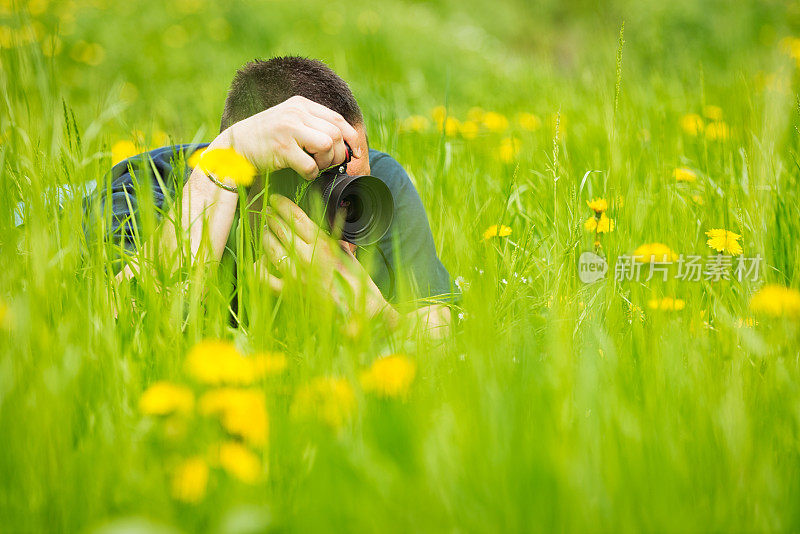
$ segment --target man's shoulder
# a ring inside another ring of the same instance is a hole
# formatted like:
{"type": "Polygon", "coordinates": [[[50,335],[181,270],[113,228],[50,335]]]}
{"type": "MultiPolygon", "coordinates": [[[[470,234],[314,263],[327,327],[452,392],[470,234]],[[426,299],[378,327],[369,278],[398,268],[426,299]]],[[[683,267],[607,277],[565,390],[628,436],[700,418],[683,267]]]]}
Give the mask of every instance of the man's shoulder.
{"type": "Polygon", "coordinates": [[[389,154],[372,148],[369,150],[371,174],[380,179],[394,192],[400,191],[409,187],[414,188],[413,184],[408,174],[402,165],[393,157],[389,154]]]}
{"type": "Polygon", "coordinates": [[[170,166],[172,161],[180,155],[187,157],[196,150],[207,147],[209,143],[187,143],[183,144],[170,145],[149,150],[124,159],[113,166],[111,171],[113,177],[117,177],[128,172],[129,167],[137,168],[141,165],[151,161],[156,165],[156,169],[161,172],[163,166],[170,166]]]}
{"type": "Polygon", "coordinates": [[[375,168],[377,167],[383,170],[395,170],[399,169],[402,170],[402,166],[388,153],[373,148],[369,148],[370,166],[375,173],[375,168]]]}

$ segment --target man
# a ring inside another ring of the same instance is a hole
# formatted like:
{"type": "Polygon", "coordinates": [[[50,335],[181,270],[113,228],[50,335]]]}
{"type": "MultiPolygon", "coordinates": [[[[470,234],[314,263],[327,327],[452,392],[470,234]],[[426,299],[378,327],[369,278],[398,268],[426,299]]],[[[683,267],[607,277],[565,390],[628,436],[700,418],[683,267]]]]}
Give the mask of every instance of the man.
{"type": "MultiPolygon", "coordinates": [[[[303,277],[303,283],[316,284],[312,294],[334,299],[350,312],[357,302],[371,318],[379,317],[392,327],[400,322],[402,315],[391,303],[397,299],[397,286],[412,287],[420,305],[407,316],[420,320],[433,336],[444,335],[451,321],[450,309],[441,302],[452,292],[450,276],[438,258],[424,208],[416,190],[403,168],[389,155],[369,148],[362,113],[347,84],[322,62],[299,57],[278,57],[266,61],[256,60],[245,65],[236,73],[226,99],[219,135],[207,145],[182,145],[159,149],[119,163],[112,170],[111,197],[113,216],[110,232],[130,250],[139,225],[134,187],[140,173],[155,170],[159,176],[150,181],[154,202],[159,209],[174,190],[174,157],[180,153],[187,159],[195,149],[232,149],[251,162],[261,176],[290,168],[306,180],[314,180],[321,170],[345,162],[348,144],[354,155],[346,165],[348,175],[372,174],[383,181],[391,191],[395,207],[393,223],[376,247],[384,261],[366,266],[359,262],[363,253],[355,245],[341,241],[337,245],[293,202],[282,195],[270,194],[267,223],[263,231],[265,257],[256,263],[260,273],[271,289],[280,293],[287,278],[313,271],[314,275],[303,277]],[[335,291],[335,284],[348,286],[344,293],[335,291]]],[[[188,236],[193,261],[220,261],[231,236],[239,198],[233,187],[195,167],[187,170],[181,197],[181,213],[163,218],[159,232],[153,238],[158,257],[174,253],[178,246],[173,221],[181,221],[178,231],[188,236]]],[[[128,278],[136,276],[139,266],[130,262],[117,277],[128,278]]],[[[251,199],[263,184],[263,180],[257,180],[249,194],[251,199]]],[[[106,199],[109,192],[98,192],[106,199]]]]}

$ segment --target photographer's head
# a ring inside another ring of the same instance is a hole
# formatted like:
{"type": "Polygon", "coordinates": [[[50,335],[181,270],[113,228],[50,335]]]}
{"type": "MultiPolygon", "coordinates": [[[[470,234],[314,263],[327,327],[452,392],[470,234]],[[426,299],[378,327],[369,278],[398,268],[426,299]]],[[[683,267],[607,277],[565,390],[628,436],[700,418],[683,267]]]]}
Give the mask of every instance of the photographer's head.
{"type": "Polygon", "coordinates": [[[220,132],[233,124],[283,102],[293,96],[299,95],[339,113],[359,134],[359,148],[364,157],[353,159],[347,167],[348,173],[356,175],[369,174],[368,145],[361,110],[346,82],[324,63],[318,60],[294,56],[272,58],[268,60],[254,60],[244,65],[236,72],[227,95],[221,121],[220,132]]]}

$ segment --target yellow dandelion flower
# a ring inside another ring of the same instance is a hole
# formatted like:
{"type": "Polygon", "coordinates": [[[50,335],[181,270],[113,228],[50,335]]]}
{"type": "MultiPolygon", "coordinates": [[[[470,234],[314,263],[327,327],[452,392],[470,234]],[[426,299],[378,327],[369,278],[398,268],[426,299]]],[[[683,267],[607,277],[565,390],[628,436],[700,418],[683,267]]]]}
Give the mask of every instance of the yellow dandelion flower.
{"type": "Polygon", "coordinates": [[[261,462],[258,456],[245,446],[235,441],[228,441],[220,445],[218,455],[221,467],[232,476],[247,484],[253,484],[259,481],[262,471],[261,462]]]}
{"type": "Polygon", "coordinates": [[[251,355],[248,359],[251,363],[253,376],[259,379],[265,376],[276,375],[281,373],[288,367],[288,362],[285,354],[278,352],[267,352],[251,355]]]}
{"type": "Polygon", "coordinates": [[[702,196],[700,195],[694,195],[693,194],[692,199],[696,204],[700,205],[704,205],[705,202],[702,196]]]}
{"type": "Polygon", "coordinates": [[[586,220],[584,224],[585,229],[590,232],[603,233],[609,233],[613,231],[615,226],[615,222],[614,219],[608,218],[605,213],[600,215],[599,219],[595,217],[591,217],[586,220]]]}
{"type": "Polygon", "coordinates": [[[44,14],[49,6],[47,0],[30,0],[27,4],[28,10],[31,15],[38,16],[44,14]]]}
{"type": "Polygon", "coordinates": [[[141,412],[147,415],[157,415],[161,416],[170,414],[176,412],[183,413],[187,413],[191,412],[194,406],[194,396],[191,390],[183,386],[164,381],[160,381],[151,385],[142,395],[139,401],[139,408],[141,412]]]}
{"type": "Polygon", "coordinates": [[[705,117],[713,121],[721,121],[723,118],[723,111],[721,107],[714,105],[706,105],[703,109],[703,113],[705,117]]]}
{"type": "Polygon", "coordinates": [[[676,168],[673,173],[676,181],[681,182],[695,182],[697,178],[697,174],[692,170],[684,167],[685,168],[676,168]]]}
{"type": "Polygon", "coordinates": [[[365,391],[372,392],[384,397],[394,397],[406,395],[415,377],[416,371],[416,363],[407,357],[400,355],[392,355],[376,359],[367,371],[360,374],[360,381],[365,391]]]}
{"type": "Polygon", "coordinates": [[[749,303],[749,309],[755,313],[766,315],[773,317],[783,317],[796,318],[800,317],[800,293],[796,289],[790,288],[775,284],[768,284],[763,287],[752,296],[749,303]]]}
{"type": "Polygon", "coordinates": [[[787,36],[782,39],[779,43],[780,50],[787,55],[796,61],[799,66],[800,64],[800,38],[790,37],[792,36],[787,36]]]}
{"type": "Polygon", "coordinates": [[[293,416],[301,418],[315,418],[334,428],[340,428],[351,416],[355,408],[355,396],[352,388],[346,380],[328,377],[317,377],[308,384],[300,388],[296,394],[290,411],[293,416]]]}
{"type": "Polygon", "coordinates": [[[484,114],[483,119],[483,124],[490,132],[500,133],[504,132],[508,127],[508,119],[503,115],[497,112],[489,111],[484,114]]]}
{"type": "Polygon", "coordinates": [[[484,231],[483,236],[483,240],[488,240],[493,237],[504,237],[508,236],[512,233],[512,229],[510,227],[503,225],[491,225],[484,231]]]}
{"type": "Polygon", "coordinates": [[[203,172],[212,174],[219,179],[225,179],[230,180],[240,185],[248,186],[253,182],[256,172],[255,167],[244,157],[239,154],[232,148],[217,149],[205,150],[202,154],[198,165],[203,172]]]}
{"type": "Polygon", "coordinates": [[[516,119],[517,123],[524,129],[530,131],[535,131],[540,129],[542,122],[540,118],[536,115],[531,113],[526,112],[522,112],[516,115],[516,119]]]}
{"type": "Polygon", "coordinates": [[[194,168],[198,166],[201,157],[206,148],[199,148],[192,153],[187,160],[187,164],[190,168],[194,168]]]}
{"type": "Polygon", "coordinates": [[[226,431],[233,435],[241,437],[254,446],[261,446],[266,445],[268,438],[268,415],[263,394],[257,390],[248,389],[220,388],[206,393],[199,399],[199,410],[202,415],[209,416],[219,416],[221,424],[226,431]]]}
{"type": "Polygon", "coordinates": [[[800,50],[800,39],[790,36],[785,36],[779,41],[778,46],[779,50],[783,53],[789,55],[792,53],[795,43],[798,43],[798,50],[800,50]]]}
{"type": "Polygon", "coordinates": [[[705,129],[705,135],[707,139],[712,141],[721,140],[725,140],[729,138],[730,130],[727,124],[723,122],[719,121],[708,124],[705,129]]]}
{"type": "Polygon", "coordinates": [[[209,473],[208,465],[204,459],[198,456],[186,460],[176,467],[172,475],[171,486],[172,496],[178,500],[189,503],[198,503],[203,499],[206,493],[209,473]]]}
{"type": "Polygon", "coordinates": [[[453,117],[447,117],[445,121],[441,122],[437,122],[437,130],[441,133],[443,130],[447,136],[455,136],[459,133],[461,125],[460,121],[453,117]]]}
{"type": "Polygon", "coordinates": [[[604,212],[608,210],[608,203],[606,199],[602,198],[599,198],[588,201],[587,202],[588,207],[593,210],[595,214],[599,214],[604,212]]]}
{"type": "Polygon", "coordinates": [[[229,384],[242,385],[251,384],[273,371],[275,366],[279,366],[283,363],[274,360],[275,355],[262,355],[254,357],[243,356],[233,344],[225,341],[206,340],[198,343],[190,350],[186,362],[187,371],[193,378],[202,383],[213,385],[229,384]]]}
{"type": "Polygon", "coordinates": [[[122,140],[113,144],[111,148],[112,162],[114,165],[126,159],[134,156],[140,153],[140,151],[137,147],[136,144],[128,140],[122,140]]]}
{"type": "Polygon", "coordinates": [[[738,242],[741,237],[741,235],[722,229],[712,229],[706,232],[708,238],[707,245],[718,252],[726,252],[733,256],[740,255],[743,251],[742,247],[738,242]]]}
{"type": "Polygon", "coordinates": [[[408,132],[417,133],[427,131],[430,125],[430,121],[427,117],[420,115],[413,115],[406,118],[401,122],[400,129],[401,132],[408,132]]]}
{"type": "Polygon", "coordinates": [[[467,119],[474,122],[478,123],[482,123],[485,115],[485,110],[479,107],[471,107],[467,113],[467,119]]]}
{"type": "Polygon", "coordinates": [[[679,256],[668,247],[668,246],[661,243],[651,243],[647,244],[643,244],[634,251],[632,256],[639,262],[648,263],[652,261],[657,262],[673,262],[678,260],[679,256]]]}
{"type": "Polygon", "coordinates": [[[74,61],[84,63],[90,66],[98,66],[104,61],[106,54],[104,47],[97,43],[91,43],[81,40],[80,40],[75,43],[70,52],[70,56],[74,61]]]}
{"type": "Polygon", "coordinates": [[[9,49],[15,46],[15,33],[13,29],[9,27],[4,25],[0,25],[0,48],[9,49]]]}
{"type": "Polygon", "coordinates": [[[516,138],[507,137],[502,139],[498,150],[498,156],[501,161],[505,163],[511,163],[518,155],[520,151],[520,143],[516,138]]]}
{"type": "Polygon", "coordinates": [[[215,385],[226,383],[249,383],[250,378],[248,365],[236,347],[230,342],[210,340],[205,340],[194,345],[187,356],[186,365],[188,373],[199,382],[215,385]]]}
{"type": "Polygon", "coordinates": [[[704,128],[704,121],[698,114],[686,114],[681,118],[680,123],[681,128],[689,135],[696,136],[702,132],[704,128]]]}
{"type": "Polygon", "coordinates": [[[654,310],[677,311],[681,310],[685,308],[685,301],[679,298],[666,297],[659,299],[652,299],[648,300],[648,307],[654,310]]]}
{"type": "Polygon", "coordinates": [[[229,406],[239,404],[241,399],[240,394],[243,391],[251,391],[249,390],[242,390],[234,388],[219,388],[207,392],[202,395],[199,400],[199,412],[203,415],[208,416],[221,414],[228,409],[229,406]]]}
{"type": "Polygon", "coordinates": [[[435,107],[431,111],[431,116],[437,125],[443,124],[446,116],[447,116],[447,109],[443,106],[440,105],[435,107]]]}
{"type": "Polygon", "coordinates": [[[463,138],[468,139],[474,139],[478,136],[480,129],[480,125],[476,122],[471,120],[467,120],[462,123],[460,128],[460,132],[463,138]]]}
{"type": "Polygon", "coordinates": [[[794,37],[790,36],[785,36],[779,41],[778,46],[779,50],[783,53],[788,55],[791,53],[792,43],[795,39],[794,37]]]}
{"type": "Polygon", "coordinates": [[[609,218],[603,214],[598,222],[597,229],[597,233],[609,233],[613,231],[615,226],[615,222],[613,219],[609,218]]]}

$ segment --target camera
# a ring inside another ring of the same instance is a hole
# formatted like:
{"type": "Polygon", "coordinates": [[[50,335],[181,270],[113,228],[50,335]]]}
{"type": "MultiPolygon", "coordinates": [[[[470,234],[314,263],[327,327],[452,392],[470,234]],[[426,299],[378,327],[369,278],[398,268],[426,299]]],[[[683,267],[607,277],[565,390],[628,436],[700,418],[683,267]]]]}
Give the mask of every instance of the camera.
{"type": "Polygon", "coordinates": [[[386,184],[376,177],[368,175],[354,176],[346,174],[346,166],[352,157],[352,149],[346,144],[348,152],[344,163],[323,170],[310,185],[306,193],[302,207],[312,218],[321,219],[330,231],[337,223],[341,225],[341,238],[356,245],[364,246],[376,243],[387,233],[393,219],[394,211],[394,204],[391,192],[386,184]],[[322,212],[314,216],[315,210],[309,205],[315,198],[321,201],[322,212]]]}

